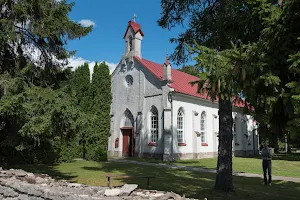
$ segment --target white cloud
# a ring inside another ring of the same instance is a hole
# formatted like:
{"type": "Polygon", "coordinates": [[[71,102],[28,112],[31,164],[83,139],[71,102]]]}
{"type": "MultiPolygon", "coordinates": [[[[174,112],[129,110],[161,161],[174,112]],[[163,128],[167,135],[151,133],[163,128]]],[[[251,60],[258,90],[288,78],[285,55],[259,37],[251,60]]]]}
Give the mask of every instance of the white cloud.
{"type": "MultiPolygon", "coordinates": [[[[69,59],[69,63],[68,66],[72,67],[74,70],[79,66],[83,65],[85,62],[88,63],[91,75],[92,78],[93,69],[95,64],[95,61],[92,61],[86,60],[81,57],[73,57],[69,59]]],[[[116,63],[113,63],[105,61],[109,68],[110,72],[111,73],[112,73],[117,65],[116,63]]],[[[98,63],[104,62],[102,61],[98,63]]]]}
{"type": "Polygon", "coordinates": [[[94,21],[87,19],[83,19],[79,21],[79,25],[80,24],[84,27],[88,27],[92,25],[94,28],[95,26],[96,25],[94,21]]]}

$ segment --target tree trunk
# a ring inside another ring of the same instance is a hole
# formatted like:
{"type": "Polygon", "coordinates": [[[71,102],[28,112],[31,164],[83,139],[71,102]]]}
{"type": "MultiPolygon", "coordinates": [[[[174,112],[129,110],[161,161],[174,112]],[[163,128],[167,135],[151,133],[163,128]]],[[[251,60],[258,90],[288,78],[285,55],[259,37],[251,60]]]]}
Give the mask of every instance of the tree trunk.
{"type": "Polygon", "coordinates": [[[227,192],[232,191],[233,189],[232,176],[232,142],[233,138],[232,131],[232,126],[233,122],[232,115],[232,108],[231,101],[229,100],[222,100],[220,97],[219,104],[219,142],[218,153],[217,172],[216,176],[215,189],[217,190],[221,190],[227,192]]]}

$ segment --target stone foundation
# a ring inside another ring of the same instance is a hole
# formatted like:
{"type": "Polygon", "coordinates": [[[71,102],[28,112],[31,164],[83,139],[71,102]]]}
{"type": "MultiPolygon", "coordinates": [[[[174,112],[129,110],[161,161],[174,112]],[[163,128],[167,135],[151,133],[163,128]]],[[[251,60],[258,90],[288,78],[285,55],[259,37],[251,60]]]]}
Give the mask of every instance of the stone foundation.
{"type": "Polygon", "coordinates": [[[157,159],[162,160],[163,158],[163,154],[157,153],[137,153],[136,152],[135,157],[146,158],[157,159]]]}
{"type": "MultiPolygon", "coordinates": [[[[134,157],[145,158],[157,159],[167,161],[181,160],[196,159],[209,158],[213,158],[218,156],[218,153],[216,152],[202,152],[198,153],[181,153],[170,155],[166,155],[158,153],[136,153],[135,152],[134,157]]],[[[248,150],[247,151],[243,150],[235,150],[237,151],[233,151],[233,156],[240,157],[246,157],[256,155],[258,155],[259,152],[258,151],[248,150]]],[[[110,157],[114,156],[115,157],[120,157],[121,153],[118,151],[111,151],[107,153],[110,157]]]]}
{"type": "Polygon", "coordinates": [[[233,152],[233,155],[236,157],[245,157],[249,156],[258,155],[258,151],[256,149],[255,153],[253,150],[246,150],[248,151],[244,150],[237,150],[233,152]]]}
{"type": "Polygon", "coordinates": [[[194,159],[209,158],[217,157],[217,152],[203,152],[199,153],[193,153],[175,154],[174,158],[175,157],[177,159],[185,160],[190,159],[194,159]]]}
{"type": "Polygon", "coordinates": [[[119,157],[119,151],[107,151],[108,158],[109,157],[119,157]]]}

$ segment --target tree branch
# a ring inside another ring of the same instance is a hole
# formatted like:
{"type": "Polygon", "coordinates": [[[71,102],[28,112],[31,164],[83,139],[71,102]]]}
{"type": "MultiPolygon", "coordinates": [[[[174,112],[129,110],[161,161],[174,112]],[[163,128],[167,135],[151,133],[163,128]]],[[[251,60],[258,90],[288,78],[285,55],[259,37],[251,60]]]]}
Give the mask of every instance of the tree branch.
{"type": "Polygon", "coordinates": [[[15,25],[14,27],[18,29],[19,29],[20,32],[19,33],[26,35],[34,44],[41,52],[46,62],[47,62],[48,64],[50,59],[48,54],[47,53],[42,47],[37,40],[37,38],[29,31],[25,28],[21,27],[15,25]]]}

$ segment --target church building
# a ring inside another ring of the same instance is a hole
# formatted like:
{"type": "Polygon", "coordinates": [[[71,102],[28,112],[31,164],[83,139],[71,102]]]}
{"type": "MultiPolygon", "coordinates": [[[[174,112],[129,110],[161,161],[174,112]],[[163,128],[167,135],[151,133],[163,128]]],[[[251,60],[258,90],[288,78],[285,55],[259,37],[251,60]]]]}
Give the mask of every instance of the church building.
{"type": "MultiPolygon", "coordinates": [[[[199,78],[172,68],[167,56],[164,64],[159,64],[146,59],[142,57],[142,42],[144,35],[140,25],[134,21],[129,21],[124,35],[125,47],[125,52],[116,68],[112,74],[112,93],[111,116],[111,127],[108,144],[108,156],[127,157],[153,157],[166,160],[181,159],[196,159],[217,156],[218,148],[218,132],[219,128],[218,109],[218,103],[212,102],[206,94],[198,94],[196,85],[193,86],[189,83],[199,78]]],[[[258,153],[258,141],[257,126],[254,120],[251,116],[243,114],[242,109],[244,102],[240,102],[233,105],[233,111],[232,115],[234,120],[233,129],[233,152],[234,156],[244,156],[258,153]]]]}

